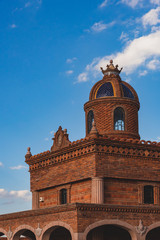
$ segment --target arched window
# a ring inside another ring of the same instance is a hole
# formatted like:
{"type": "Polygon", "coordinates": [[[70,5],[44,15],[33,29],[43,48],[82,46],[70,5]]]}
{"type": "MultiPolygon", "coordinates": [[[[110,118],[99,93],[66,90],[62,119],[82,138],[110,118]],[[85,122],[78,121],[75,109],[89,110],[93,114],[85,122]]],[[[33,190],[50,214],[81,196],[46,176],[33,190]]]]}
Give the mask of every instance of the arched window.
{"type": "Polygon", "coordinates": [[[87,120],[88,129],[88,133],[91,131],[93,122],[94,120],[94,114],[92,110],[91,109],[88,113],[87,120]]]}
{"type": "Polygon", "coordinates": [[[124,131],[125,127],[125,123],[124,125],[125,119],[125,114],[123,108],[119,107],[115,109],[114,112],[114,130],[117,130],[124,131]]]}
{"type": "Polygon", "coordinates": [[[61,189],[60,192],[60,204],[66,204],[67,202],[67,189],[61,189]]]}
{"type": "Polygon", "coordinates": [[[147,186],[144,186],[144,203],[147,204],[153,204],[154,202],[154,195],[153,186],[149,185],[145,185],[147,186]]]}

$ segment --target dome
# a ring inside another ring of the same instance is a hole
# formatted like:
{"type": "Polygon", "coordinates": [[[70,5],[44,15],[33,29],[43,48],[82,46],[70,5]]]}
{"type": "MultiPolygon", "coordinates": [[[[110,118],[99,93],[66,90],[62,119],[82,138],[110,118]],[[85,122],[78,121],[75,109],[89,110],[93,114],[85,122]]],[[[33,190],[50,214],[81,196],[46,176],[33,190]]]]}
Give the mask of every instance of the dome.
{"type": "MultiPolygon", "coordinates": [[[[113,89],[113,84],[110,82],[106,82],[102,84],[102,86],[101,84],[97,90],[97,92],[95,98],[98,98],[110,96],[115,96],[113,89]]],[[[126,87],[125,83],[121,82],[120,85],[122,93],[122,96],[128,98],[134,99],[134,94],[131,89],[127,86],[126,87]]]]}
{"type": "Polygon", "coordinates": [[[112,59],[109,66],[108,64],[106,70],[103,70],[101,67],[102,72],[104,75],[103,79],[99,81],[95,84],[91,90],[89,100],[99,99],[100,98],[113,97],[117,97],[126,98],[139,101],[138,98],[137,94],[133,88],[126,82],[121,80],[120,76],[119,75],[122,69],[120,70],[118,70],[118,65],[114,66],[113,63],[112,59]]]}
{"type": "Polygon", "coordinates": [[[138,139],[140,138],[138,130],[138,113],[140,105],[137,93],[129,83],[122,81],[119,75],[122,69],[118,70],[118,65],[114,65],[111,59],[110,63],[105,70],[101,68],[103,75],[103,79],[97,82],[92,88],[90,93],[89,100],[84,106],[85,113],[86,119],[86,136],[90,135],[91,130],[93,126],[93,122],[96,125],[97,133],[104,136],[123,138],[131,138],[138,139]]]}

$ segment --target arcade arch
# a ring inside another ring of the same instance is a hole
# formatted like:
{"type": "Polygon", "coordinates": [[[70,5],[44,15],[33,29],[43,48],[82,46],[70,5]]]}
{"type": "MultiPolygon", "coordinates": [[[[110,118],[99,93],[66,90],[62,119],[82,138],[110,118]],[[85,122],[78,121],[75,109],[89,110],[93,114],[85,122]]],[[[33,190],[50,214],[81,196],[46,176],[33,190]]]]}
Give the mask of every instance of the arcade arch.
{"type": "Polygon", "coordinates": [[[74,240],[73,234],[74,235],[72,228],[67,224],[62,222],[56,221],[58,222],[55,222],[51,223],[44,227],[46,228],[43,229],[42,236],[42,240],[54,240],[52,239],[57,240],[74,240]]]}
{"type": "Polygon", "coordinates": [[[160,222],[156,222],[158,223],[155,223],[151,225],[148,227],[145,240],[159,240],[160,232],[160,222]]]}
{"type": "Polygon", "coordinates": [[[4,238],[6,240],[7,238],[7,233],[4,229],[0,228],[0,238],[3,239],[4,238]]]}
{"type": "Polygon", "coordinates": [[[30,240],[36,240],[36,237],[34,232],[34,228],[31,227],[26,225],[22,225],[24,226],[19,226],[15,231],[13,235],[13,236],[12,240],[21,240],[19,239],[23,240],[25,237],[25,240],[27,239],[30,240]]]}
{"type": "Polygon", "coordinates": [[[122,221],[116,220],[101,220],[103,221],[96,222],[88,226],[84,232],[83,239],[84,240],[106,240],[104,239],[111,240],[122,240],[120,239],[127,240],[137,240],[137,236],[135,232],[135,228],[133,227],[129,224],[122,221]]]}

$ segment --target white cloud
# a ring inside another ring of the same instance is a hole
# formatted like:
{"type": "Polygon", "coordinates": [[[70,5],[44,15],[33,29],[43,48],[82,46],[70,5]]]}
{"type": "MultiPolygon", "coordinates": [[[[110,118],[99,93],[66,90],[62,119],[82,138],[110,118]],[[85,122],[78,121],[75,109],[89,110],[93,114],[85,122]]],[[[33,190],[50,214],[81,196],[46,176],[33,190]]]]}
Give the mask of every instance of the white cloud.
{"type": "Polygon", "coordinates": [[[51,131],[50,132],[51,135],[54,134],[55,131],[53,130],[51,131]]]}
{"type": "Polygon", "coordinates": [[[138,37],[140,33],[140,31],[136,29],[132,32],[134,33],[134,38],[138,38],[138,37]]]}
{"type": "Polygon", "coordinates": [[[157,9],[152,9],[142,17],[142,23],[145,28],[147,25],[153,26],[158,24],[159,22],[160,24],[160,18],[159,20],[160,14],[160,7],[155,8],[157,9]]]}
{"type": "MultiPolygon", "coordinates": [[[[33,6],[31,7],[36,7],[34,8],[39,9],[40,5],[41,7],[42,1],[43,0],[31,0],[27,2],[22,6],[24,7],[18,8],[16,7],[12,12],[12,13],[16,13],[18,11],[22,11],[27,8],[33,6]]],[[[14,25],[13,23],[12,25],[14,25]]]]}
{"type": "Polygon", "coordinates": [[[89,32],[91,31],[97,33],[101,32],[106,29],[114,25],[115,23],[115,21],[113,21],[107,24],[103,23],[103,21],[99,21],[101,22],[97,22],[92,25],[90,30],[86,30],[89,32]]]}
{"type": "Polygon", "coordinates": [[[150,0],[150,3],[158,5],[160,5],[160,0],[150,0]]]}
{"type": "Polygon", "coordinates": [[[26,201],[30,201],[31,199],[31,194],[28,190],[24,190],[14,191],[15,190],[10,191],[10,192],[4,189],[0,189],[0,198],[8,198],[6,199],[10,198],[14,198],[18,199],[16,198],[22,199],[26,201]]]}
{"type": "Polygon", "coordinates": [[[66,63],[70,63],[69,64],[74,62],[74,61],[78,59],[75,57],[72,58],[68,58],[66,61],[66,63]]]}
{"type": "Polygon", "coordinates": [[[3,198],[8,197],[8,192],[4,189],[0,189],[0,198],[3,198]]]}
{"type": "Polygon", "coordinates": [[[73,70],[70,70],[66,71],[66,74],[69,75],[73,74],[73,70]]]}
{"type": "Polygon", "coordinates": [[[125,82],[130,83],[131,81],[130,77],[129,79],[128,77],[126,80],[125,78],[125,82]]]}
{"type": "Polygon", "coordinates": [[[13,191],[13,190],[8,193],[15,198],[20,198],[24,200],[29,201],[31,200],[31,193],[27,190],[13,191]]]}
{"type": "Polygon", "coordinates": [[[122,4],[123,3],[133,8],[137,6],[136,5],[141,1],[139,0],[122,0],[122,4]]]}
{"type": "Polygon", "coordinates": [[[151,29],[152,32],[159,31],[160,31],[160,26],[153,26],[151,29]]]}
{"type": "Polygon", "coordinates": [[[79,74],[78,78],[78,82],[84,82],[88,81],[88,73],[86,72],[79,74]]]}
{"type": "Polygon", "coordinates": [[[119,39],[123,41],[121,42],[127,42],[129,39],[128,34],[123,32],[122,31],[120,38],[119,39]]]}
{"type": "Polygon", "coordinates": [[[30,6],[31,6],[31,2],[27,2],[24,7],[26,8],[30,6]]]}
{"type": "Polygon", "coordinates": [[[160,57],[160,31],[156,31],[158,32],[151,33],[148,35],[137,38],[130,42],[125,48],[122,52],[119,52],[113,55],[108,55],[101,58],[95,58],[91,63],[86,66],[85,71],[78,76],[78,82],[84,82],[90,79],[89,78],[88,76],[95,77],[100,74],[100,67],[106,67],[106,65],[109,61],[110,59],[114,59],[115,64],[119,64],[124,67],[123,71],[127,74],[131,74],[137,68],[143,65],[145,65],[146,60],[152,59],[156,57],[160,57]]]}
{"type": "Polygon", "coordinates": [[[139,76],[144,76],[148,73],[147,70],[143,70],[145,71],[140,71],[139,74],[139,76]]]}
{"type": "Polygon", "coordinates": [[[13,28],[17,28],[17,25],[16,24],[12,24],[11,26],[10,24],[10,28],[15,29],[13,28]]]}
{"type": "Polygon", "coordinates": [[[49,141],[49,138],[47,137],[43,140],[48,141],[49,141]]]}
{"type": "Polygon", "coordinates": [[[27,169],[27,167],[22,165],[20,165],[16,166],[10,167],[11,170],[16,170],[27,169]]]}
{"type": "Polygon", "coordinates": [[[94,23],[92,27],[91,28],[92,31],[95,32],[100,32],[106,29],[107,28],[107,24],[104,24],[101,20],[100,22],[94,23]]]}
{"type": "Polygon", "coordinates": [[[160,61],[156,59],[152,59],[154,60],[149,61],[147,65],[147,68],[153,70],[155,70],[159,68],[160,70],[160,61]]]}
{"type": "Polygon", "coordinates": [[[106,6],[108,2],[108,0],[104,0],[99,6],[99,8],[102,8],[106,6]]]}
{"type": "Polygon", "coordinates": [[[4,166],[3,165],[2,161],[1,163],[0,161],[0,167],[4,166]]]}

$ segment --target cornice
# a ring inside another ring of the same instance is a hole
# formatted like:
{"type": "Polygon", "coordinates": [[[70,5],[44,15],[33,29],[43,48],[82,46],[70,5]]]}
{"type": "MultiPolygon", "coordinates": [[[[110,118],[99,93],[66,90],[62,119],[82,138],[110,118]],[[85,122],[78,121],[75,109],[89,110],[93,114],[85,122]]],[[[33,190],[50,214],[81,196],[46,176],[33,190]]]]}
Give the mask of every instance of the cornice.
{"type": "Polygon", "coordinates": [[[99,212],[118,213],[126,213],[149,214],[160,214],[160,207],[156,206],[126,206],[116,205],[100,204],[72,203],[71,204],[61,205],[48,208],[33,210],[24,211],[20,212],[13,213],[0,215],[0,222],[2,222],[8,220],[18,219],[30,217],[34,217],[39,216],[60,213],[71,211],[88,212],[99,212]]]}
{"type": "Polygon", "coordinates": [[[138,213],[143,214],[141,213],[148,214],[160,214],[160,207],[151,206],[147,207],[139,206],[126,206],[110,205],[102,204],[104,205],[92,204],[79,204],[78,202],[77,207],[77,209],[80,211],[98,211],[102,212],[125,213],[138,213]]]}
{"type": "Polygon", "coordinates": [[[107,97],[99,98],[92,100],[89,101],[84,104],[84,110],[85,110],[89,107],[97,105],[100,103],[116,103],[118,102],[120,104],[124,104],[128,103],[127,104],[136,106],[138,109],[139,111],[140,105],[139,101],[134,99],[124,98],[113,96],[109,97],[108,95],[107,97]]]}
{"type": "Polygon", "coordinates": [[[42,168],[68,161],[72,160],[76,160],[80,157],[84,157],[89,154],[100,154],[113,155],[117,155],[125,157],[137,157],[151,159],[149,160],[155,159],[160,160],[160,143],[141,140],[135,139],[112,138],[108,138],[103,136],[100,136],[96,138],[90,138],[88,137],[71,143],[69,146],[56,151],[47,151],[43,153],[36,155],[26,159],[26,163],[30,166],[30,171],[36,170],[42,168]]]}
{"type": "Polygon", "coordinates": [[[61,205],[48,208],[38,209],[34,210],[30,210],[19,212],[12,213],[0,215],[0,222],[3,221],[9,220],[29,217],[33,217],[35,218],[37,216],[52,214],[57,213],[71,211],[75,211],[76,209],[76,204],[68,204],[64,205],[61,205]]]}

